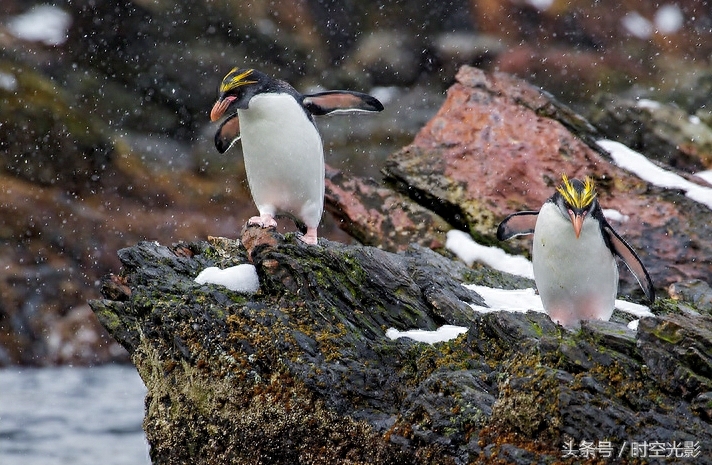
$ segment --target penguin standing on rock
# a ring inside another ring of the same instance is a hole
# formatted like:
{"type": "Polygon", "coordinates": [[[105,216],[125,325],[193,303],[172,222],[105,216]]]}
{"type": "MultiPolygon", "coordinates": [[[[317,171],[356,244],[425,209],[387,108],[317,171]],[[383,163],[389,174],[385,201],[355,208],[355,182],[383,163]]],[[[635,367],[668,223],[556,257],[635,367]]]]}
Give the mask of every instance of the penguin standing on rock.
{"type": "Polygon", "coordinates": [[[563,183],[538,211],[528,211],[515,213],[507,217],[498,227],[497,236],[499,240],[507,240],[517,236],[534,234],[532,257],[535,281],[545,310],[554,321],[566,327],[575,327],[583,320],[599,319],[608,320],[612,315],[618,288],[618,271],[615,256],[620,257],[636,278],[649,301],[654,302],[654,289],[650,276],[635,252],[613,229],[605,218],[597,199],[593,181],[588,176],[583,182],[577,179],[570,180],[563,174],[563,183]]]}
{"type": "Polygon", "coordinates": [[[272,78],[256,70],[235,68],[225,76],[220,85],[218,99],[211,111],[211,120],[215,121],[228,114],[215,135],[215,144],[218,151],[223,154],[236,140],[241,140],[248,182],[252,196],[260,214],[249,219],[248,223],[267,228],[276,226],[275,216],[281,214],[290,216],[307,228],[301,240],[308,244],[317,244],[317,228],[323,212],[325,176],[323,145],[312,115],[326,115],[331,113],[356,111],[377,112],[383,110],[383,105],[375,98],[369,95],[351,91],[329,91],[306,95],[301,94],[286,82],[272,78]]]}

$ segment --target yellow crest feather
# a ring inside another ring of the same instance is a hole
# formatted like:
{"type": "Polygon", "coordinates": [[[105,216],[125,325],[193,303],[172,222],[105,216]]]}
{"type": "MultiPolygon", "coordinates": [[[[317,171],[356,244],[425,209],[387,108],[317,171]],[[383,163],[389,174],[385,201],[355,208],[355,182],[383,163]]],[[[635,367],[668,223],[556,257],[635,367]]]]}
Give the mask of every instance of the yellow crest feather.
{"type": "Polygon", "coordinates": [[[581,209],[588,207],[592,203],[596,196],[595,186],[592,178],[588,176],[584,179],[584,189],[580,192],[576,190],[570,182],[566,174],[562,174],[562,179],[563,183],[562,186],[557,187],[557,191],[561,194],[566,202],[574,208],[581,209]]]}
{"type": "Polygon", "coordinates": [[[224,78],[221,84],[219,89],[220,93],[225,93],[236,88],[244,85],[253,84],[257,82],[253,80],[246,80],[244,79],[251,75],[254,70],[253,69],[249,69],[241,73],[237,74],[239,68],[233,68],[224,78]]]}

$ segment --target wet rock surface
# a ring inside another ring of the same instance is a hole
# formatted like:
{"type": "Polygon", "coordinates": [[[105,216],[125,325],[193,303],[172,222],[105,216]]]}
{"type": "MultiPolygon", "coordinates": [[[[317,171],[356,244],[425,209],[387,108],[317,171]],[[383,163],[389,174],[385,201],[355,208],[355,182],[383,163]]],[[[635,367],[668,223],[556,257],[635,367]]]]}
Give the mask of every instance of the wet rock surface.
{"type": "MultiPolygon", "coordinates": [[[[128,351],[148,389],[145,425],[153,463],[430,463],[435,464],[576,462],[581,457],[565,456],[567,442],[578,450],[582,441],[607,442],[625,458],[631,458],[630,443],[697,444],[695,463],[711,463],[712,427],[708,403],[712,386],[712,315],[696,311],[694,302],[665,300],[652,309],[658,316],[642,318],[637,332],[615,322],[585,322],[579,332],[567,332],[540,313],[474,313],[466,303],[482,302],[477,294],[460,285],[464,282],[516,288],[532,283],[484,268],[474,270],[417,245],[397,254],[358,245],[350,246],[323,240],[315,247],[304,246],[294,236],[248,227],[239,241],[222,239],[165,246],[147,241],[119,252],[123,270],[102,280],[102,299],[90,303],[103,325],[128,351]],[[260,291],[251,295],[237,294],[220,286],[195,284],[194,278],[205,266],[225,267],[241,263],[253,263],[260,280],[260,291]],[[433,329],[446,323],[468,327],[467,333],[450,341],[433,345],[385,337],[385,329],[433,329]]],[[[648,463],[671,463],[649,455],[648,463]]]]}

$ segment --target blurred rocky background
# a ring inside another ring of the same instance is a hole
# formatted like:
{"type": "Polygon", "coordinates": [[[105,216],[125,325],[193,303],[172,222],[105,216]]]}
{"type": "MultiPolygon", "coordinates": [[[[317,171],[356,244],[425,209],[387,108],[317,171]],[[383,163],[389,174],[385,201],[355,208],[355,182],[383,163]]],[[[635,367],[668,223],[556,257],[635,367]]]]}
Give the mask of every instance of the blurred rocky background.
{"type": "MultiPolygon", "coordinates": [[[[262,1],[214,0],[59,1],[3,0],[0,9],[0,292],[0,365],[88,364],[127,359],[127,354],[101,329],[86,302],[99,296],[99,277],[120,267],[116,251],[146,238],[166,244],[215,236],[236,237],[253,208],[246,185],[239,148],[219,156],[211,144],[215,127],[207,118],[220,78],[234,66],[254,67],[291,82],[297,89],[344,88],[374,93],[387,107],[378,117],[341,117],[318,120],[325,140],[327,163],[349,175],[379,180],[387,157],[409,143],[437,111],[462,64],[511,73],[542,88],[589,119],[605,137],[621,141],[683,172],[692,173],[712,167],[712,67],[712,12],[705,1],[684,0],[664,2],[603,0],[596,2],[552,0],[435,0],[363,2],[351,0],[262,1]]],[[[321,235],[343,242],[354,240],[339,228],[339,221],[326,214],[321,235]]]]}

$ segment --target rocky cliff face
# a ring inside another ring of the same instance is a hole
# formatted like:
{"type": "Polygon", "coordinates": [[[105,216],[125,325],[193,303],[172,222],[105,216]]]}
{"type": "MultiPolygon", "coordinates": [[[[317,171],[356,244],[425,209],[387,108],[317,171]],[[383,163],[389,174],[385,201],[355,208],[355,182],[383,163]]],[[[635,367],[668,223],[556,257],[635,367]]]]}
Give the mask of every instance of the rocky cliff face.
{"type": "MultiPolygon", "coordinates": [[[[577,332],[564,331],[542,313],[475,313],[467,303],[483,304],[480,297],[460,284],[474,283],[507,288],[531,286],[530,281],[483,268],[474,270],[417,245],[395,254],[370,247],[349,246],[321,239],[320,246],[306,246],[291,236],[249,227],[238,241],[222,239],[168,246],[145,242],[119,252],[122,273],[106,277],[102,285],[103,299],[90,302],[100,321],[128,351],[147,387],[145,427],[154,463],[386,464],[547,463],[601,457],[608,448],[633,462],[631,445],[656,442],[668,450],[674,444],[697,455],[696,463],[711,463],[709,446],[712,442],[712,315],[696,311],[693,302],[664,300],[652,308],[658,316],[643,318],[636,332],[617,322],[588,322],[577,332]],[[260,290],[252,295],[238,294],[220,286],[196,284],[194,277],[207,266],[226,267],[241,263],[253,263],[259,276],[260,290]],[[445,324],[465,326],[467,333],[447,342],[431,345],[404,338],[392,340],[385,335],[387,329],[434,329],[445,324]]],[[[664,463],[646,451],[649,463],[664,463]]]]}
{"type": "Polygon", "coordinates": [[[145,425],[154,463],[528,463],[574,462],[620,455],[624,461],[661,463],[694,455],[697,463],[711,463],[709,445],[712,438],[712,320],[709,285],[696,277],[709,274],[708,209],[673,191],[658,188],[617,167],[595,141],[600,134],[582,118],[523,81],[464,67],[438,115],[423,128],[413,143],[389,158],[385,184],[330,169],[327,176],[327,202],[346,230],[367,245],[345,245],[323,239],[317,247],[306,247],[293,236],[254,228],[244,229],[240,240],[220,239],[167,246],[145,242],[118,252],[123,270],[102,280],[102,298],[90,305],[108,331],[126,348],[148,388],[145,425]],[[484,305],[482,297],[461,285],[470,282],[509,290],[533,286],[531,281],[498,272],[480,263],[468,268],[443,248],[446,230],[456,227],[466,229],[483,242],[492,242],[495,222],[512,210],[539,207],[562,172],[597,177],[602,204],[632,218],[618,227],[641,253],[662,296],[634,331],[618,313],[611,322],[586,322],[578,332],[565,331],[542,313],[474,312],[469,304],[484,305]],[[254,264],[261,285],[258,293],[246,295],[193,281],[208,266],[226,267],[245,263],[254,264]],[[433,330],[445,324],[464,326],[466,334],[434,345],[386,337],[388,328],[433,330]],[[672,250],[678,250],[674,267],[670,267],[672,250]],[[689,248],[689,237],[697,237],[698,245],[689,248]]]}

